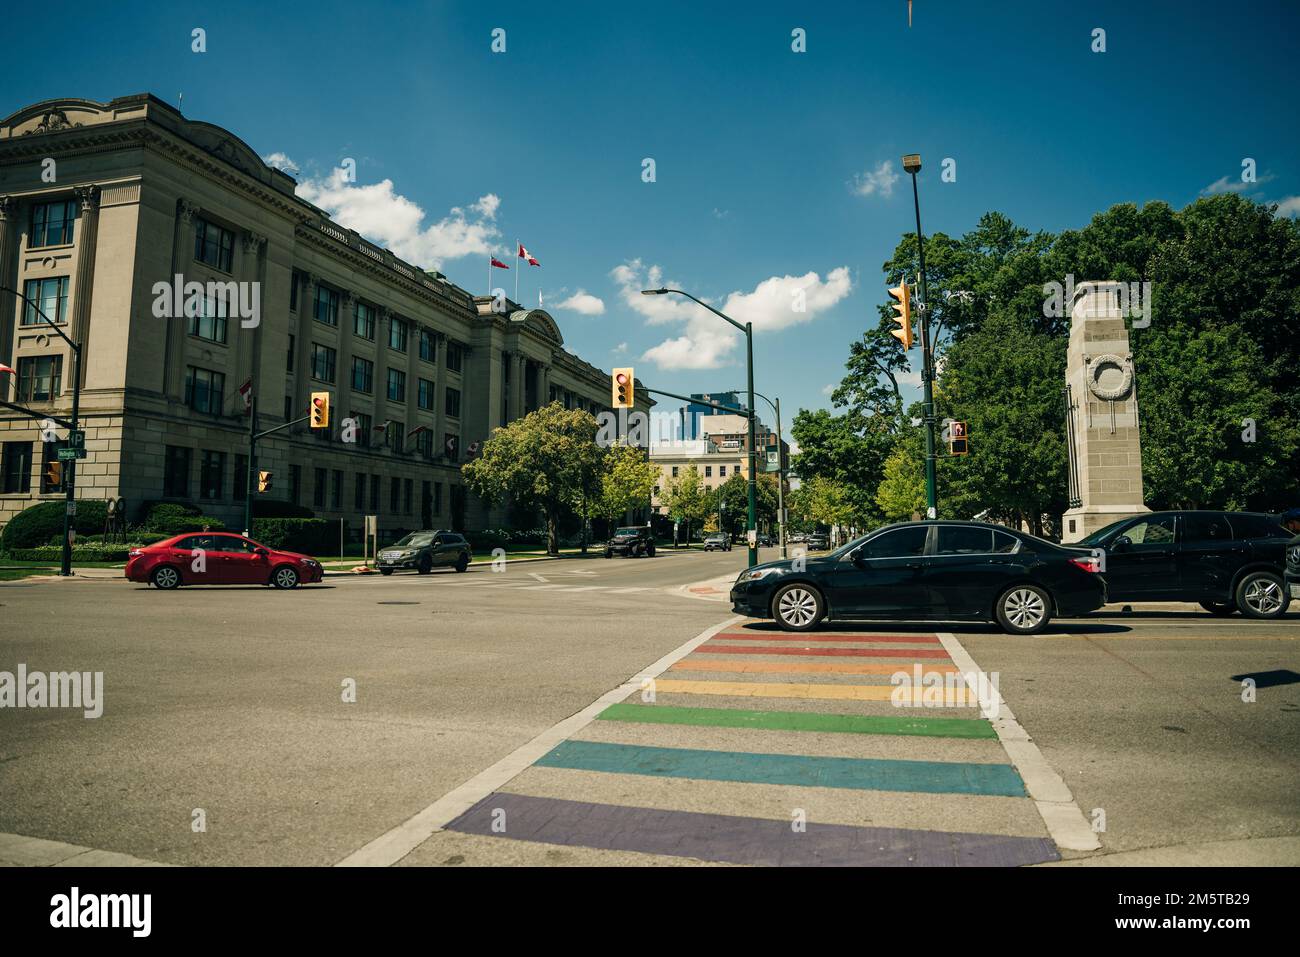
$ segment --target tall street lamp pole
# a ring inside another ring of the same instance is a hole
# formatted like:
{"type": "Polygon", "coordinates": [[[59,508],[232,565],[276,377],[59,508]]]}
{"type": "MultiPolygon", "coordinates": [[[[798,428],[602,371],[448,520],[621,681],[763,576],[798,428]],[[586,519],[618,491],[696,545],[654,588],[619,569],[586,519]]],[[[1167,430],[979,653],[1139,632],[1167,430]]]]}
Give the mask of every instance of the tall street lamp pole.
{"type": "MultiPolygon", "coordinates": [[[[81,346],[75,342],[27,296],[8,286],[0,286],[0,291],[11,292],[26,304],[67,343],[73,353],[74,364],[73,375],[73,395],[70,421],[69,448],[73,447],[73,434],[79,431],[79,404],[82,352],[81,346]]],[[[72,560],[72,519],[75,508],[75,487],[76,459],[70,459],[63,462],[64,474],[65,506],[61,566],[60,575],[70,577],[72,560]]]]}
{"type": "Polygon", "coordinates": [[[747,322],[743,325],[725,314],[690,294],[678,289],[660,288],[643,290],[642,295],[661,295],[671,293],[681,295],[695,302],[724,320],[745,334],[747,350],[748,412],[748,524],[747,528],[748,566],[753,568],[758,562],[757,551],[756,500],[756,467],[753,356],[752,339],[752,323],[747,322]]]}
{"type": "Polygon", "coordinates": [[[779,541],[782,560],[787,559],[786,519],[784,501],[784,485],[786,480],[785,465],[783,453],[783,439],[779,396],[775,401],[760,393],[754,392],[755,397],[764,399],[773,409],[776,419],[776,429],[778,441],[778,507],[779,541]]]}
{"type": "Polygon", "coordinates": [[[929,314],[923,238],[919,208],[919,194],[917,184],[917,175],[921,169],[921,158],[919,154],[907,154],[902,159],[904,169],[911,175],[913,187],[919,262],[919,278],[921,295],[920,312],[920,328],[923,356],[923,410],[926,432],[925,476],[926,480],[927,518],[937,519],[935,427],[936,421],[933,394],[933,358],[928,323],[929,314]]]}

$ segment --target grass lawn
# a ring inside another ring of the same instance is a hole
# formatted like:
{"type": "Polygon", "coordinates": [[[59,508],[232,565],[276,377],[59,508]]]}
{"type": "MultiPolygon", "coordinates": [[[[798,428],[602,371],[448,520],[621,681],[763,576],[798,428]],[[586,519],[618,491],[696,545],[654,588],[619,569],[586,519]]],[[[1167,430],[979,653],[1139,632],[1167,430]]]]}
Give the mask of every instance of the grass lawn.
{"type": "MultiPolygon", "coordinates": [[[[59,573],[60,567],[58,563],[24,561],[0,558],[0,581],[12,581],[37,575],[55,575],[59,573]]],[[[125,563],[97,562],[80,562],[74,561],[73,566],[74,573],[79,568],[123,568],[125,563]]]]}

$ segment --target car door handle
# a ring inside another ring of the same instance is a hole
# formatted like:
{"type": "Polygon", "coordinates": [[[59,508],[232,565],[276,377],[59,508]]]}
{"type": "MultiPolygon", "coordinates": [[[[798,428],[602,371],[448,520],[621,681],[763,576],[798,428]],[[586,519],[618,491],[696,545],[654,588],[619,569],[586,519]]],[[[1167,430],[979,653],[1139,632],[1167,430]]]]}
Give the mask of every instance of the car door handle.
{"type": "Polygon", "coordinates": [[[910,562],[905,565],[906,568],[911,569],[920,569],[924,567],[923,563],[919,562],[910,562]]]}

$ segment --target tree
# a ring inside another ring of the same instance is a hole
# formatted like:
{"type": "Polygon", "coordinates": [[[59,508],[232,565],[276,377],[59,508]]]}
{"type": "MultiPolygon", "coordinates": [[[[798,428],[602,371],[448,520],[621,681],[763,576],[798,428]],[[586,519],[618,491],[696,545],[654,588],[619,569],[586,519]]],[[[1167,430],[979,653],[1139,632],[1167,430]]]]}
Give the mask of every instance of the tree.
{"type": "Polygon", "coordinates": [[[792,494],[791,507],[802,520],[830,526],[855,524],[856,507],[848,488],[835,480],[817,476],[802,483],[792,494]]]}
{"type": "Polygon", "coordinates": [[[592,502],[591,513],[610,522],[614,522],[631,509],[647,503],[659,477],[659,467],[647,460],[643,451],[635,446],[618,445],[607,449],[602,461],[599,492],[592,502]]]}
{"type": "Polygon", "coordinates": [[[462,466],[462,474],[468,487],[490,505],[509,497],[519,504],[544,511],[548,532],[548,554],[558,554],[557,523],[563,510],[570,507],[579,491],[592,498],[600,491],[599,478],[604,452],[595,442],[597,423],[593,416],[581,410],[566,410],[558,403],[551,403],[504,427],[495,429],[483,446],[480,456],[462,466]]]}
{"type": "MultiPolygon", "coordinates": [[[[710,493],[709,508],[710,513],[725,512],[725,530],[729,531],[739,526],[746,527],[748,512],[748,480],[741,474],[737,473],[729,478],[710,493]]],[[[765,524],[769,527],[777,521],[778,503],[778,485],[775,475],[770,473],[759,473],[756,483],[756,522],[761,526],[765,524]]]]}
{"type": "Polygon", "coordinates": [[[899,444],[886,460],[884,467],[884,476],[877,490],[876,501],[884,518],[891,521],[909,521],[915,513],[925,515],[926,497],[924,466],[924,452],[919,441],[906,441],[899,444]]]}
{"type": "Polygon", "coordinates": [[[707,515],[709,504],[708,491],[696,466],[691,464],[676,477],[669,478],[661,493],[661,501],[670,517],[676,522],[687,523],[687,540],[689,544],[690,524],[702,522],[707,515]]]}

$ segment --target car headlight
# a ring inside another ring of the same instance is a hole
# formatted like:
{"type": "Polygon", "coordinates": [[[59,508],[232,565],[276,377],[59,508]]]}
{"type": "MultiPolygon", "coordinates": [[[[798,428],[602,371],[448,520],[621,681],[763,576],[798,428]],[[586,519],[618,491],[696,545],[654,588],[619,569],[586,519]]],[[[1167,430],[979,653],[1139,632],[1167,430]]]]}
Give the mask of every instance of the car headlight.
{"type": "Polygon", "coordinates": [[[780,568],[759,568],[743,571],[737,579],[737,584],[761,580],[770,575],[778,575],[783,574],[785,570],[780,568]]]}

